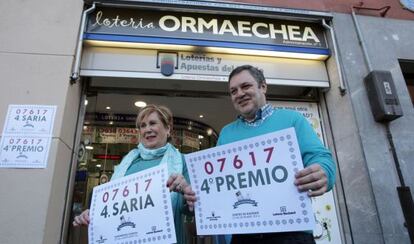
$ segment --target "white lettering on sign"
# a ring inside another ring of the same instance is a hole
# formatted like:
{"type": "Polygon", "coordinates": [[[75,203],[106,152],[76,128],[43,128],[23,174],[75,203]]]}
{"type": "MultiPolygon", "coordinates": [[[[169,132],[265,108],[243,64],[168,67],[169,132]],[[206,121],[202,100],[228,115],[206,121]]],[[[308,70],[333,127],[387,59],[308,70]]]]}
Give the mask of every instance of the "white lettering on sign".
{"type": "Polygon", "coordinates": [[[217,19],[213,19],[209,21],[211,22],[207,22],[204,20],[205,19],[199,18],[198,23],[198,27],[199,33],[204,33],[205,28],[207,30],[212,29],[212,33],[217,34],[218,32],[218,23],[217,19]]]}
{"type": "Polygon", "coordinates": [[[104,26],[109,28],[118,27],[130,27],[134,29],[139,29],[137,28],[143,29],[147,29],[154,28],[153,22],[145,23],[144,22],[143,18],[137,19],[132,18],[128,19],[120,19],[118,14],[115,18],[103,18],[103,13],[102,11],[98,11],[98,12],[95,19],[95,23],[92,24],[92,26],[96,26],[96,25],[100,26],[104,26]]]}
{"type": "Polygon", "coordinates": [[[209,22],[202,18],[196,18],[185,16],[179,18],[172,15],[166,15],[160,18],[159,23],[160,28],[165,31],[172,32],[181,29],[182,32],[203,33],[209,31],[215,35],[223,35],[228,32],[234,36],[241,36],[248,37],[255,36],[261,38],[270,38],[274,39],[278,38],[282,38],[283,40],[298,41],[304,42],[309,41],[313,41],[319,43],[320,41],[311,27],[307,27],[301,28],[300,26],[290,25],[281,25],[277,27],[273,24],[271,24],[260,22],[252,24],[250,21],[237,21],[236,26],[229,20],[225,20],[220,24],[217,19],[211,19],[209,22]]]}
{"type": "MultiPolygon", "coordinates": [[[[159,28],[164,31],[171,32],[180,31],[184,33],[210,33],[213,35],[221,35],[230,34],[235,37],[239,36],[244,37],[256,37],[264,39],[282,39],[285,43],[304,42],[311,41],[320,44],[320,41],[312,28],[308,26],[301,26],[285,24],[277,24],[262,22],[254,22],[242,20],[231,21],[227,19],[221,20],[214,18],[207,20],[201,17],[195,17],[185,16],[177,17],[173,15],[164,15],[159,19],[158,24],[159,28]]],[[[94,23],[92,23],[92,27],[97,26],[101,26],[109,28],[120,27],[139,29],[155,29],[156,27],[152,21],[146,21],[142,18],[137,17],[123,18],[118,15],[114,17],[105,17],[103,11],[98,11],[96,15],[94,23]]]]}

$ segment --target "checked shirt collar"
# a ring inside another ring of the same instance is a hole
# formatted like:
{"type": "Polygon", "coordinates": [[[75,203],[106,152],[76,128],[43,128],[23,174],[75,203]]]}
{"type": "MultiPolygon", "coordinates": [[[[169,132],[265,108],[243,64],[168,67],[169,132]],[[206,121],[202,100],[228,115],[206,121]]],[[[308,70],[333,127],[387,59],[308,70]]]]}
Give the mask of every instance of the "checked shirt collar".
{"type": "Polygon", "coordinates": [[[266,118],[272,115],[273,111],[274,111],[273,107],[269,104],[266,104],[256,112],[255,118],[251,121],[248,121],[245,119],[240,115],[238,117],[239,120],[241,120],[241,122],[249,126],[254,127],[260,126],[266,118]]]}

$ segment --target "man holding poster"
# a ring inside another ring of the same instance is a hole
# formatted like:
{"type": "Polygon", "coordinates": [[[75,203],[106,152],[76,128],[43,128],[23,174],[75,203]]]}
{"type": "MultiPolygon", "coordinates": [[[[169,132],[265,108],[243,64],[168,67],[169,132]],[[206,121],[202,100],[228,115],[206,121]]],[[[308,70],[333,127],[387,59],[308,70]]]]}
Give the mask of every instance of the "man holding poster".
{"type": "MultiPolygon", "coordinates": [[[[296,112],[288,110],[278,109],[274,109],[271,105],[266,103],[266,97],[267,85],[262,71],[249,65],[242,65],[233,70],[229,76],[229,89],[232,102],[234,107],[240,114],[237,119],[223,128],[218,139],[218,145],[222,145],[249,138],[293,127],[296,134],[304,169],[298,171],[295,175],[294,183],[300,192],[307,192],[309,197],[319,196],[332,189],[335,181],[336,168],[332,158],[331,154],[323,145],[312,128],[303,116],[296,112]]],[[[231,239],[231,244],[250,243],[315,243],[311,232],[287,232],[256,234],[243,234],[233,235],[231,239]]],[[[224,236],[218,236],[215,242],[224,243],[224,236]]],[[[226,243],[230,240],[229,236],[226,236],[226,243]]]]}

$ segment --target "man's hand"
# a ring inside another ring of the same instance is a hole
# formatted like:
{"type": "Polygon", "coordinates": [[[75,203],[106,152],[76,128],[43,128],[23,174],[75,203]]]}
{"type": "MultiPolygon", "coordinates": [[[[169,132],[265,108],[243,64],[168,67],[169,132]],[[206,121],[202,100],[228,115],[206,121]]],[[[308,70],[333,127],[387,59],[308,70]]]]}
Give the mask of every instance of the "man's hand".
{"type": "Polygon", "coordinates": [[[308,196],[313,197],[323,195],[327,191],[328,187],[328,182],[327,177],[324,171],[319,164],[313,164],[296,173],[295,176],[296,180],[294,182],[300,192],[308,191],[308,196]]]}

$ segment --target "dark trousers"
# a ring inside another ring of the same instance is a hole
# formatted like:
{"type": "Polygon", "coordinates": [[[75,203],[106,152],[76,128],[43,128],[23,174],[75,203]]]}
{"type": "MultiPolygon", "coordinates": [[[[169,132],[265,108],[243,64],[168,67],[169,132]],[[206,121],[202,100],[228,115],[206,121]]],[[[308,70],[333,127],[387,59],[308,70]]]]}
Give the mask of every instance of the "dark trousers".
{"type": "Polygon", "coordinates": [[[312,234],[304,232],[281,232],[279,233],[274,233],[252,234],[243,234],[233,235],[232,238],[231,244],[315,244],[314,238],[312,234]]]}

